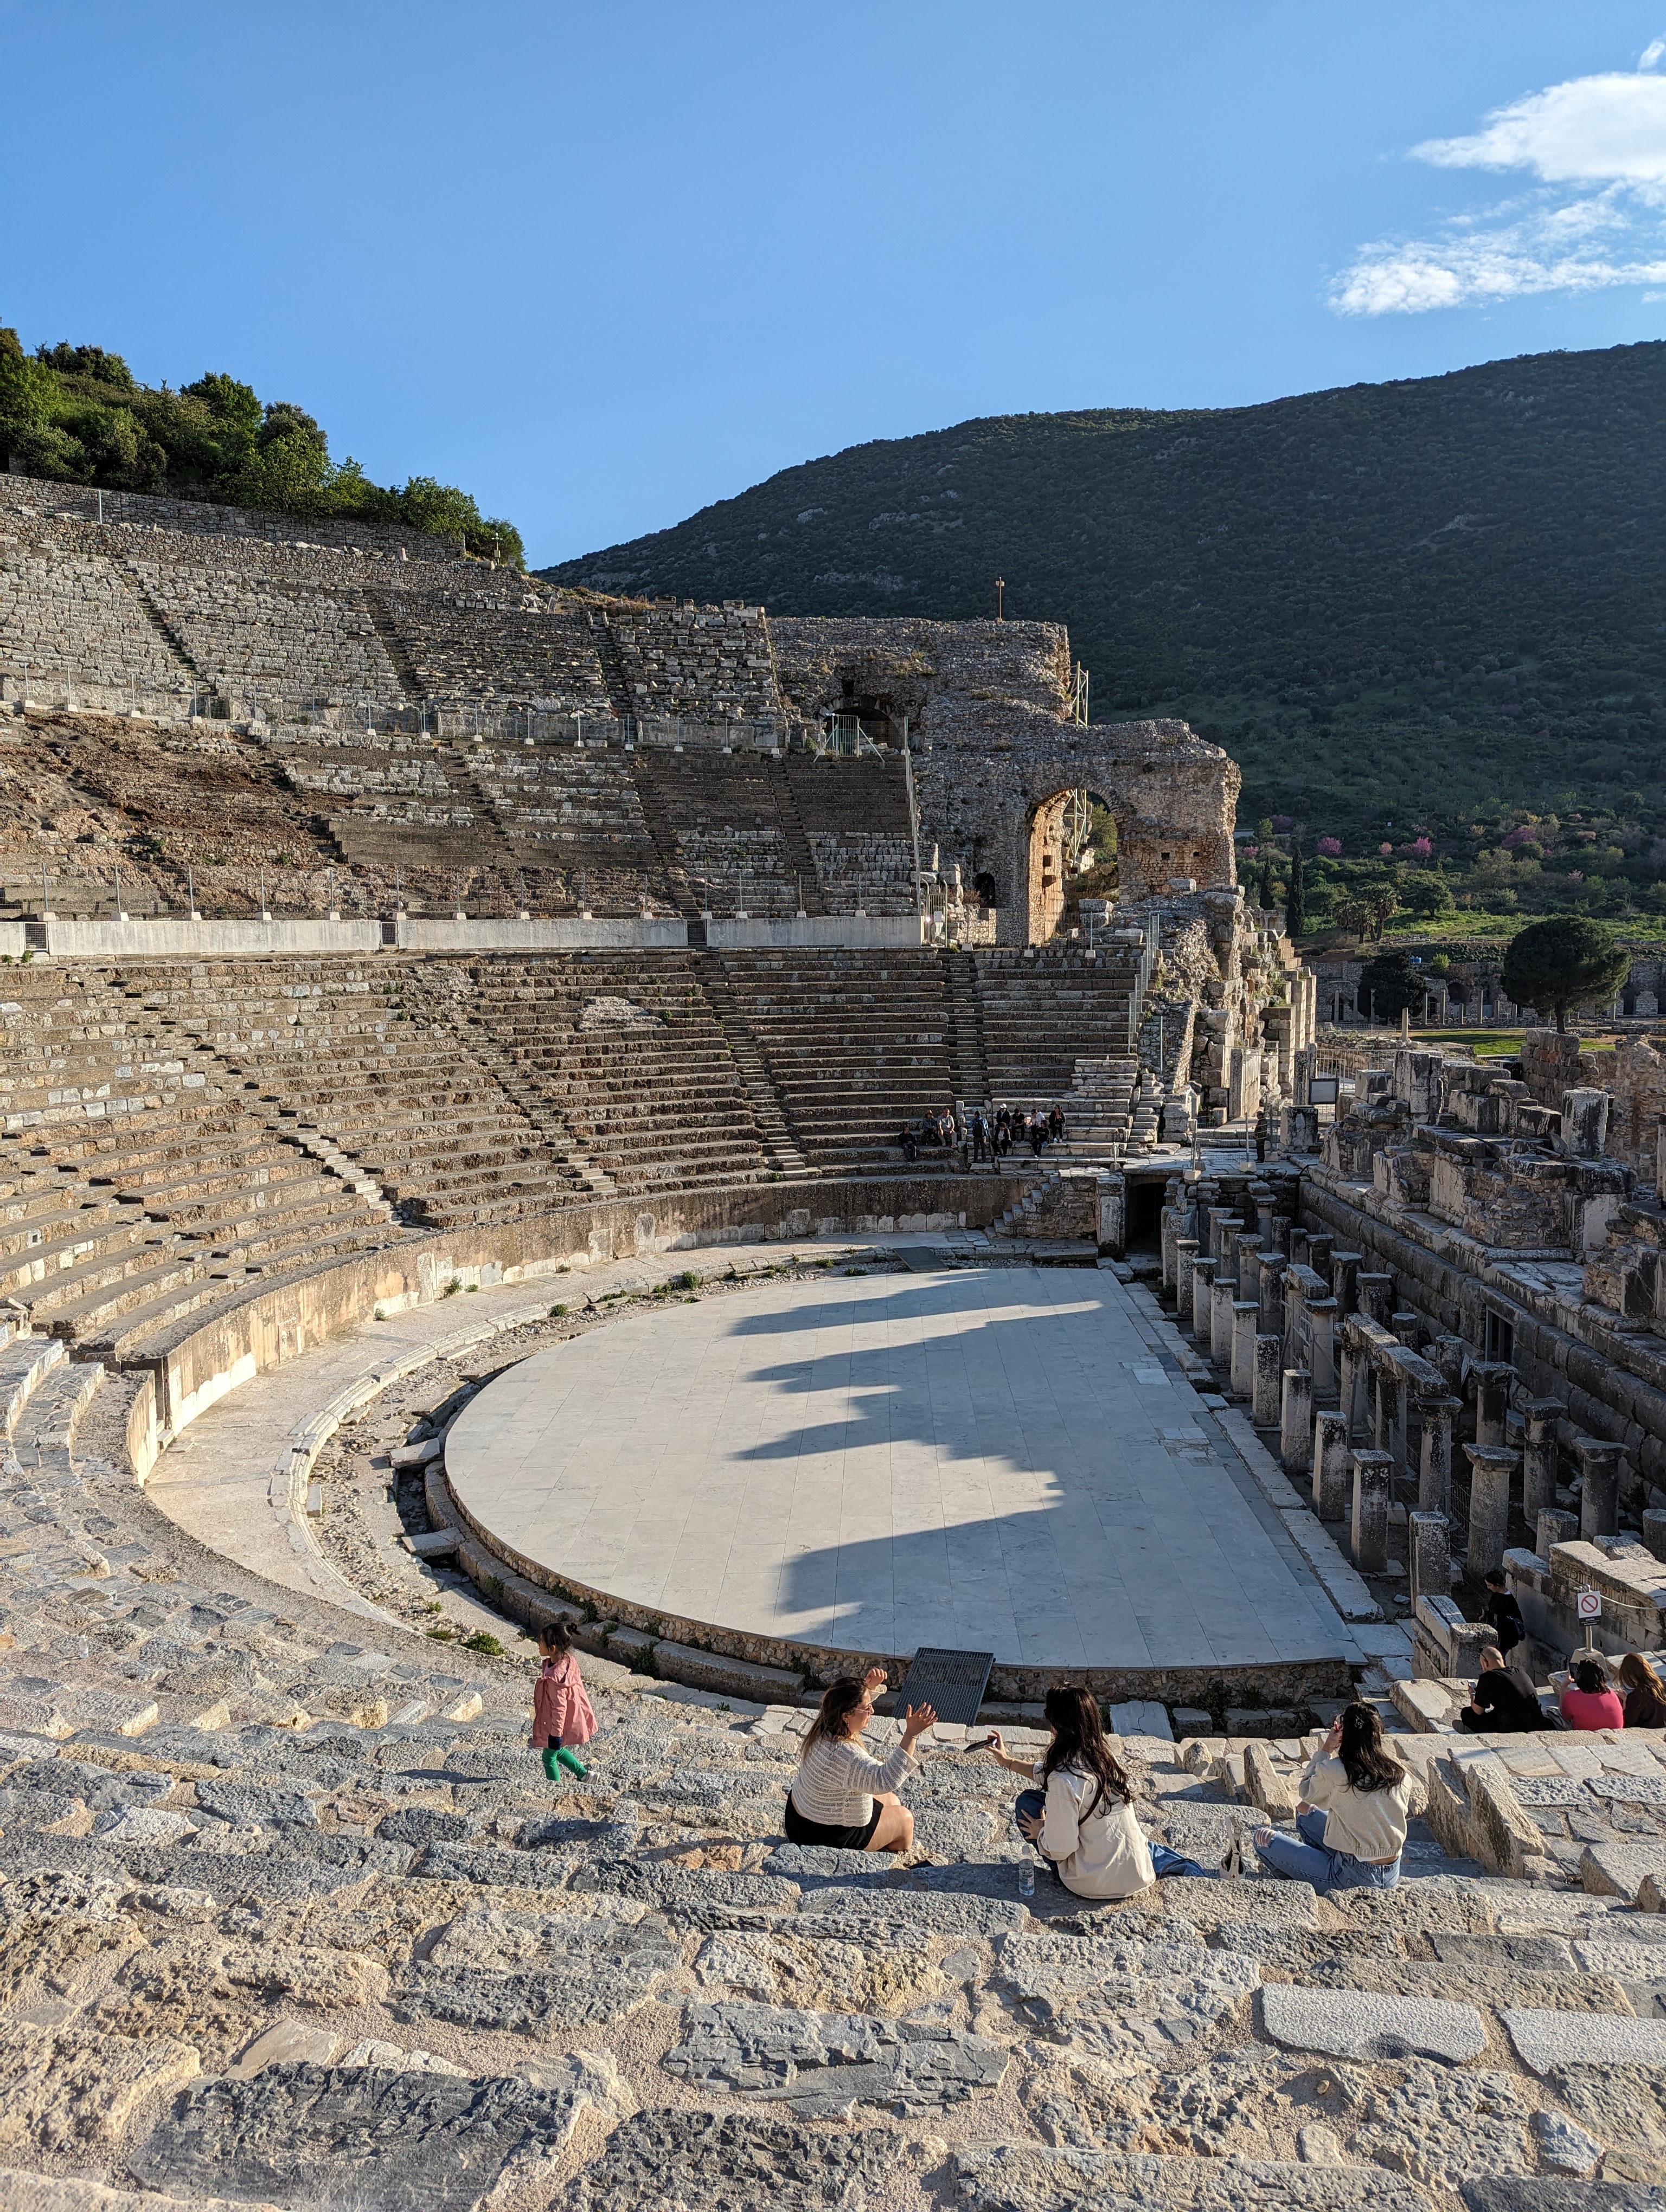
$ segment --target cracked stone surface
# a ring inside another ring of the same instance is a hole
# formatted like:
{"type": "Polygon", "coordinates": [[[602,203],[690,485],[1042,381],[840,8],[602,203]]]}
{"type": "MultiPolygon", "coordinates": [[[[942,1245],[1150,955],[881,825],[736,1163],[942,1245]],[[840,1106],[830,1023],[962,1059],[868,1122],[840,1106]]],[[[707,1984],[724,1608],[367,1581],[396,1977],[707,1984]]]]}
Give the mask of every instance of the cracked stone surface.
{"type": "Polygon", "coordinates": [[[769,2004],[787,2004],[812,2011],[900,2013],[942,1994],[947,1985],[927,1950],[918,1946],[885,1942],[883,1928],[879,1942],[806,1938],[796,1934],[733,1932],[710,1936],[702,1945],[693,1963],[700,1986],[769,2004]]]}
{"type": "Polygon", "coordinates": [[[196,2047],[160,2034],[136,2040],[99,2033],[85,2023],[73,2021],[57,2027],[38,2027],[15,2021],[0,2029],[0,2148],[27,2143],[43,2152],[60,2153],[119,2140],[144,2099],[195,2078],[201,2065],[196,2047]]]}
{"type": "Polygon", "coordinates": [[[666,2109],[641,2112],[617,2129],[597,2159],[571,2184],[559,2202],[564,2212],[858,2212],[869,2199],[879,2203],[897,2175],[938,2159],[889,2129],[868,2128],[842,2133],[815,2133],[799,2124],[739,2114],[666,2109]]]}
{"type": "Polygon", "coordinates": [[[128,2163],[148,2186],[186,2194],[217,2188],[320,2212],[359,2212],[372,2203],[381,2212],[471,2212],[513,2162],[544,2159],[564,2145],[587,2097],[572,2087],[540,2089],[518,2079],[462,2080],[374,2069],[302,2065],[270,2067],[250,2081],[217,2078],[184,2093],[128,2163]]]}
{"type": "Polygon", "coordinates": [[[960,2184],[958,2203],[970,2212],[1424,2212],[1430,2201],[1402,2179],[1371,2167],[1335,2167],[1280,2162],[1190,2160],[1004,2144],[956,2148],[952,2160],[960,2184]]]}
{"type": "Polygon", "coordinates": [[[1474,2007],[1444,2000],[1316,1990],[1274,1984],[1263,1989],[1262,2000],[1266,2033],[1285,2046],[1338,2057],[1402,2057],[1414,2054],[1438,2057],[1455,2063],[1476,2057],[1486,2046],[1486,2030],[1474,2007]]]}
{"type": "Polygon", "coordinates": [[[847,2113],[854,2103],[885,2103],[908,2111],[962,2102],[976,2089],[998,2087],[1011,2057],[1007,2047],[937,2017],[887,2020],[871,2015],[804,2012],[745,2002],[690,2005],[685,2014],[685,2041],[669,2051],[661,2062],[666,2071],[708,2092],[721,2089],[786,2101],[805,2116],[832,2117],[847,2113]]]}
{"type": "Polygon", "coordinates": [[[601,1919],[531,1919],[494,1914],[466,1917],[443,1935],[395,2001],[395,2015],[404,2021],[429,2018],[542,2038],[564,2027],[618,2020],[648,2001],[663,1978],[681,1972],[681,1953],[659,1925],[601,1919]]]}
{"type": "Polygon", "coordinates": [[[1092,1937],[1006,1936],[997,1945],[997,1978],[1002,1997],[1021,2023],[1049,2041],[1069,2044],[1074,2051],[1106,2058],[1170,2051],[1212,2029],[1239,2010],[1261,1978],[1256,1961],[1201,1948],[1092,1937]]]}
{"type": "Polygon", "coordinates": [[[1583,2128],[1607,2144],[1625,2146],[1666,2157],[1666,2069],[1621,2063],[1603,2065],[1554,2064],[1545,2072],[1546,2085],[1583,2128]]]}

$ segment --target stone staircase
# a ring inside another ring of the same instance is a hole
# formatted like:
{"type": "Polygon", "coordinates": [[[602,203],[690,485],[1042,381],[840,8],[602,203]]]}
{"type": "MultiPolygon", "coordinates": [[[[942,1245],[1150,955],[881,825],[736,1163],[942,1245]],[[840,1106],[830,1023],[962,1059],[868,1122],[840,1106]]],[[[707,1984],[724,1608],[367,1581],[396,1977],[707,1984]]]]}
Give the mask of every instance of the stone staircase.
{"type": "Polygon", "coordinates": [[[989,1234],[993,1237],[1012,1237],[1030,1236],[1037,1230],[1043,1210],[1060,1194],[1063,1179],[1057,1170],[1043,1169],[1020,1197],[1007,1206],[991,1225],[989,1234]]]}
{"type": "Polygon", "coordinates": [[[735,1001],[729,982],[715,960],[707,956],[698,970],[704,996],[718,1022],[739,1070],[772,1170],[779,1174],[798,1179],[821,1172],[807,1164],[792,1130],[762,1055],[735,1001]]]}
{"type": "Polygon", "coordinates": [[[970,1115],[976,1108],[992,1105],[979,996],[976,963],[970,953],[949,950],[941,956],[948,1003],[955,1094],[970,1115]]]}
{"type": "Polygon", "coordinates": [[[794,791],[783,760],[773,759],[769,762],[770,779],[786,850],[787,865],[795,876],[799,904],[806,915],[824,917],[830,910],[825,893],[820,882],[815,856],[807,836],[794,791]]]}
{"type": "Polygon", "coordinates": [[[1062,1103],[1066,1117],[1067,1138],[1049,1148],[1052,1157],[1078,1161],[1114,1162],[1122,1158],[1129,1149],[1134,1100],[1139,1078],[1138,1062],[1130,1055],[1100,1059],[1079,1059],[1075,1063],[1071,1091],[1062,1103]]]}

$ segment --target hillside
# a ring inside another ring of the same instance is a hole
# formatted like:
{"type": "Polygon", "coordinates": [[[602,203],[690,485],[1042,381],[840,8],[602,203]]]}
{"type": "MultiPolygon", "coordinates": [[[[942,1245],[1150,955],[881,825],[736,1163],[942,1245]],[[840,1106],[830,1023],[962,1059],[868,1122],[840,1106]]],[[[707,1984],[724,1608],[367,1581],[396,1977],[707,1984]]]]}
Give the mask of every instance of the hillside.
{"type": "Polygon", "coordinates": [[[555,580],[634,592],[759,599],[782,614],[988,616],[1002,574],[1008,616],[1061,618],[1091,676],[1093,715],[1183,714],[1230,749],[1244,769],[1243,820],[1285,812],[1358,853],[1414,823],[1475,847],[1523,810],[1605,811],[1652,832],[1666,734],[1666,344],[1525,356],[1438,378],[1335,390],[1247,408],[1206,411],[1114,410],[990,418],[902,441],[873,442],[786,471],[668,530],[547,570],[555,580]]]}
{"type": "Polygon", "coordinates": [[[473,553],[521,563],[521,539],[511,523],[483,516],[472,495],[430,477],[412,477],[400,489],[376,485],[351,459],[331,460],[327,434],[313,416],[291,402],[263,403],[252,387],[224,373],[208,373],[182,389],[142,386],[122,356],[95,345],[41,344],[30,355],[14,328],[0,326],[0,465],[33,477],[131,491],[204,497],[301,516],[346,516],[374,524],[396,523],[462,539],[473,553]]]}

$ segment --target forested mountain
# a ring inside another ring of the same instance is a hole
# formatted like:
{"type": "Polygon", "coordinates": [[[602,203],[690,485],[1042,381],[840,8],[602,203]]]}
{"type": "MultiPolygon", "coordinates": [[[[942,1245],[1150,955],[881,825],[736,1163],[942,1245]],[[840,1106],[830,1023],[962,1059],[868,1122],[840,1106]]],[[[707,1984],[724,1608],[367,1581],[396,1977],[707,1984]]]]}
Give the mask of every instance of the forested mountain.
{"type": "Polygon", "coordinates": [[[988,616],[1002,575],[1006,615],[1062,620],[1091,677],[1093,719],[1181,714],[1228,747],[1245,769],[1244,819],[1284,812],[1359,849],[1382,830],[1490,829],[1514,810],[1596,809],[1651,824],[1666,748],[1666,344],[1524,356],[1432,379],[1361,386],[1219,411],[1104,410],[980,419],[909,439],[869,443],[787,471],[670,529],[551,568],[552,578],[632,593],[757,599],[786,614],[988,616]]]}

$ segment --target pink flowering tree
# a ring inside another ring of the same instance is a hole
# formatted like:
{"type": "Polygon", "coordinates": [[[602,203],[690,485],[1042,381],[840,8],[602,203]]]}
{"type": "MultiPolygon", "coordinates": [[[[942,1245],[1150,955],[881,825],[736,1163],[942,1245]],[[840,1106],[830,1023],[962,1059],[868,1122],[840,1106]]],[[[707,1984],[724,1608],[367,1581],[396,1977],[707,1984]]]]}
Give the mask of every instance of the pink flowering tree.
{"type": "Polygon", "coordinates": [[[1341,841],[1334,836],[1323,836],[1317,841],[1316,850],[1321,856],[1332,859],[1341,857],[1342,848],[1341,841]]]}

